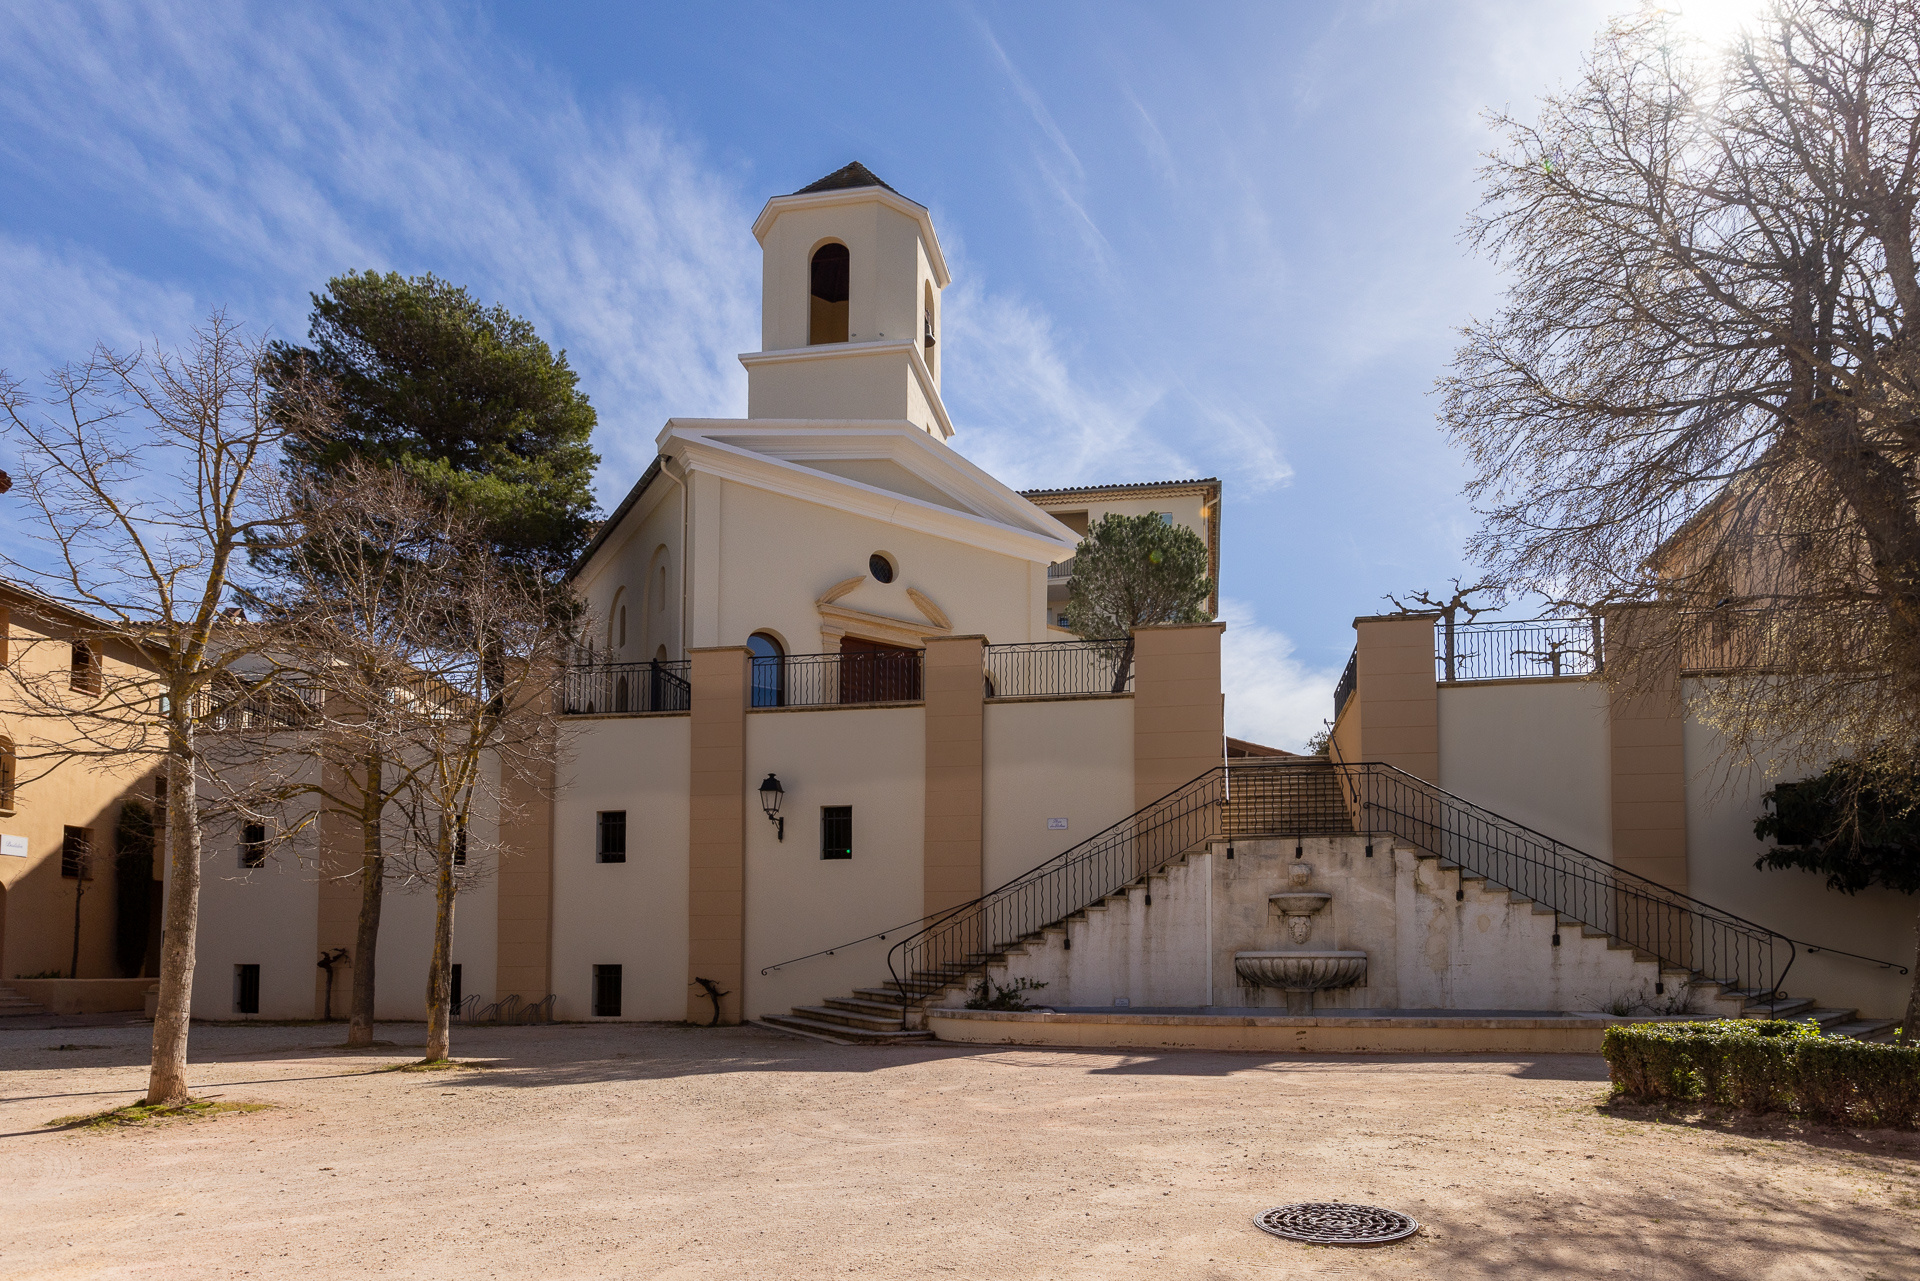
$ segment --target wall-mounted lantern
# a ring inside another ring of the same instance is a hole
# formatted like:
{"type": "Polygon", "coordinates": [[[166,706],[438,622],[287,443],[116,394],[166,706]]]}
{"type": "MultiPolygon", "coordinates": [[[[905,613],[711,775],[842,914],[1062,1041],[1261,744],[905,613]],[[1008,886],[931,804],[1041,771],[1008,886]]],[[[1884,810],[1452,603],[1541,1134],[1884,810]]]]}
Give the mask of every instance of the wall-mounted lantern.
{"type": "Polygon", "coordinates": [[[770,773],[759,787],[759,794],[763,810],[776,829],[777,840],[784,841],[784,821],[779,812],[783,803],[784,790],[780,782],[774,774],[770,773]]]}

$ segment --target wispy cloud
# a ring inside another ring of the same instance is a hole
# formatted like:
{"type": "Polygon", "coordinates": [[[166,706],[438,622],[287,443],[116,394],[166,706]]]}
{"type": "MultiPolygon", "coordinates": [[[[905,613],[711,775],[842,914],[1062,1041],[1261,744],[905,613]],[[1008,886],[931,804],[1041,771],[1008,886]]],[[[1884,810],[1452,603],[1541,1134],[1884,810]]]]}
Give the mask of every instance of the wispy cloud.
{"type": "Polygon", "coordinates": [[[1289,750],[1299,750],[1332,714],[1332,695],[1339,673],[1335,670],[1310,668],[1293,657],[1294,643],[1286,634],[1258,622],[1247,602],[1222,597],[1221,614],[1227,625],[1222,638],[1222,685],[1226,692],[1226,732],[1231,736],[1289,750]]]}
{"type": "Polygon", "coordinates": [[[0,16],[0,109],[12,158],[52,183],[96,198],[168,248],[144,274],[56,244],[10,245],[1,281],[11,314],[57,299],[65,317],[53,333],[28,333],[18,320],[0,329],[0,365],[50,364],[81,331],[109,337],[187,321],[187,296],[199,307],[220,303],[289,337],[303,332],[307,294],[350,267],[436,272],[529,316],[572,360],[601,413],[602,498],[617,494],[651,457],[651,440],[667,415],[743,413],[745,384],[734,354],[757,345],[757,251],[746,231],[752,205],[690,142],[635,103],[590,114],[554,76],[510,58],[438,10],[353,17],[315,9],[16,6],[0,16]]]}

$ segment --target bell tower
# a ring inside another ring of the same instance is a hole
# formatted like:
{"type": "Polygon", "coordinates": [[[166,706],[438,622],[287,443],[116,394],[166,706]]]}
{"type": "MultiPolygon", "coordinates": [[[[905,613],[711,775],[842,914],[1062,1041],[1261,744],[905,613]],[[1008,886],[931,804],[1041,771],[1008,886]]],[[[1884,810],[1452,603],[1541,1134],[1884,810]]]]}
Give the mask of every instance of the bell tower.
{"type": "Polygon", "coordinates": [[[763,250],[762,351],[740,356],[749,376],[749,418],[908,421],[943,442],[953,431],[940,397],[941,339],[940,296],[950,279],[927,209],[900,195],[857,161],[793,193],[770,199],[752,228],[763,250]]]}

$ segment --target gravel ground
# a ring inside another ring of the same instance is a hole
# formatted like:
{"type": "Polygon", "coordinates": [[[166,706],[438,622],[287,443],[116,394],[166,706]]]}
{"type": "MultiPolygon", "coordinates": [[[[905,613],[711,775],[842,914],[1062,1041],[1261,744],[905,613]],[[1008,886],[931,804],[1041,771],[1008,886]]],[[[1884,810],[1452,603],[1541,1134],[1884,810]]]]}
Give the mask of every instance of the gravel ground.
{"type": "Polygon", "coordinates": [[[45,1130],[49,1119],[133,1102],[145,1082],[146,1024],[23,1024],[0,1024],[0,1277],[644,1277],[1289,1278],[1342,1275],[1394,1278],[1920,1278],[1920,1136],[1683,1117],[1605,1107],[1604,1064],[1585,1056],[1289,1056],[949,1047],[843,1048],[746,1029],[595,1025],[460,1031],[455,1051],[484,1070],[381,1074],[422,1039],[420,1025],[381,1025],[394,1047],[348,1054],[338,1026],[196,1026],[196,1093],[275,1105],[268,1110],[110,1133],[45,1130]],[[1369,1250],[1302,1246],[1262,1235],[1250,1219],[1269,1206],[1304,1200],[1359,1201],[1402,1209],[1427,1225],[1411,1242],[1369,1250]]]}

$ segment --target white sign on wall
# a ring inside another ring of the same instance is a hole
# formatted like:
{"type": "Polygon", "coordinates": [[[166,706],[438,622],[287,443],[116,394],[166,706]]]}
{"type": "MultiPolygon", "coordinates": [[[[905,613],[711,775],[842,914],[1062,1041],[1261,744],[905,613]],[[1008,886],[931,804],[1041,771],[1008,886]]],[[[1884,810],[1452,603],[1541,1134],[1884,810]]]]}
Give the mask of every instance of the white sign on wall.
{"type": "Polygon", "coordinates": [[[1067,830],[1068,826],[1068,819],[1063,817],[1049,818],[1047,825],[1049,830],[1067,830]]]}
{"type": "Polygon", "coordinates": [[[0,834],[0,855],[23,858],[28,857],[28,845],[27,838],[20,836],[0,834]]]}

